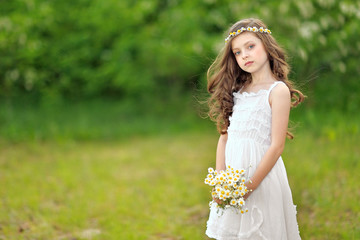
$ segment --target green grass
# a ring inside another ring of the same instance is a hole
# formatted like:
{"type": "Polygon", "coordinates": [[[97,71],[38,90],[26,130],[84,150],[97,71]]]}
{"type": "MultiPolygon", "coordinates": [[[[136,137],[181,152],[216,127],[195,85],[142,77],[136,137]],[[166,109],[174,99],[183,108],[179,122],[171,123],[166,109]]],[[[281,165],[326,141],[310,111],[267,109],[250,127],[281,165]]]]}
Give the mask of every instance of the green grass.
{"type": "Polygon", "coordinates": [[[51,101],[43,103],[38,103],[32,99],[25,98],[21,99],[0,99],[0,139],[13,142],[55,140],[55,141],[82,140],[115,140],[124,139],[128,136],[148,136],[160,133],[162,134],[177,133],[187,131],[207,131],[212,124],[207,121],[203,121],[194,110],[198,105],[191,96],[186,96],[181,99],[177,99],[175,95],[161,100],[157,99],[142,99],[132,100],[128,99],[124,100],[106,98],[74,101],[66,100],[62,102],[51,101]]]}
{"type": "Polygon", "coordinates": [[[298,138],[293,142],[289,142],[283,155],[293,193],[294,200],[298,205],[298,217],[301,231],[304,239],[360,239],[360,229],[358,224],[360,219],[360,207],[359,203],[360,195],[358,179],[360,151],[357,144],[360,140],[360,136],[340,136],[336,139],[330,140],[326,137],[314,138],[312,134],[299,134],[298,138]]]}
{"type": "Polygon", "coordinates": [[[91,239],[202,239],[204,222],[207,212],[207,188],[203,186],[203,172],[210,163],[202,160],[211,159],[214,143],[203,136],[155,137],[140,139],[136,138],[123,142],[97,142],[56,144],[52,143],[34,144],[2,144],[2,154],[0,160],[1,191],[0,235],[5,239],[57,239],[63,237],[67,239],[82,239],[81,234],[88,229],[98,229],[101,233],[91,239]]]}
{"type": "MultiPolygon", "coordinates": [[[[189,112],[192,103],[170,104],[168,108],[156,104],[150,109],[125,102],[109,102],[103,99],[84,103],[80,102],[54,106],[23,105],[3,102],[0,108],[0,239],[135,239],[194,240],[206,239],[204,233],[208,214],[209,188],[202,183],[208,167],[215,165],[215,151],[218,136],[211,123],[198,118],[196,114],[189,112]]],[[[293,194],[294,201],[298,206],[298,221],[303,239],[359,239],[360,195],[358,179],[360,151],[359,117],[343,115],[335,112],[323,113],[298,108],[292,115],[293,122],[299,123],[295,132],[296,139],[287,142],[283,156],[293,194]]]]}
{"type": "MultiPolygon", "coordinates": [[[[204,231],[208,212],[209,188],[202,183],[208,166],[213,166],[217,134],[187,134],[165,135],[106,142],[98,141],[80,142],[72,141],[60,144],[55,142],[31,143],[1,143],[0,172],[0,180],[1,184],[0,239],[190,239],[205,239],[204,231]]],[[[358,239],[360,235],[359,223],[360,211],[358,201],[360,197],[358,179],[360,150],[356,147],[360,137],[345,138],[331,141],[326,138],[314,138],[308,133],[299,133],[295,141],[289,142],[283,155],[293,193],[294,201],[298,206],[298,221],[303,239],[358,239]]]]}

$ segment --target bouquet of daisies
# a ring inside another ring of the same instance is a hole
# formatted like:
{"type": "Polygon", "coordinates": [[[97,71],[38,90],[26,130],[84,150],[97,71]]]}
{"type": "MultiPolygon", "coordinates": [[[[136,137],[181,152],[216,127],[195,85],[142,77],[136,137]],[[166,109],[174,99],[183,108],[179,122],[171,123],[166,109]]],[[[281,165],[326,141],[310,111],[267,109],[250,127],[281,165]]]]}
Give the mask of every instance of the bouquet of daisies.
{"type": "Polygon", "coordinates": [[[216,203],[214,199],[210,202],[210,206],[215,203],[217,207],[224,209],[232,207],[239,210],[242,214],[248,211],[248,210],[244,208],[245,202],[243,196],[249,191],[245,185],[246,180],[245,177],[245,170],[241,169],[235,169],[229,166],[226,171],[222,171],[218,172],[212,168],[208,168],[208,173],[205,179],[205,184],[213,187],[211,193],[212,197],[220,200],[220,203],[216,203]]]}

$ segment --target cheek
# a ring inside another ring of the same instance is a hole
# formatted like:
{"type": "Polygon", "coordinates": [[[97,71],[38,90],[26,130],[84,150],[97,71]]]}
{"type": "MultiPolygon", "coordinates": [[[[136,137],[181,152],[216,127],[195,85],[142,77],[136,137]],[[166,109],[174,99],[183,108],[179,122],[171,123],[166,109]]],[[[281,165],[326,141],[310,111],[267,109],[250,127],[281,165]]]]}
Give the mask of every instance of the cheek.
{"type": "Polygon", "coordinates": [[[262,59],[267,59],[267,55],[265,50],[263,48],[259,48],[255,50],[254,53],[256,56],[262,59]]]}
{"type": "Polygon", "coordinates": [[[242,66],[244,63],[241,58],[236,58],[236,61],[239,67],[244,71],[245,71],[242,67],[242,66]]]}
{"type": "Polygon", "coordinates": [[[242,61],[240,57],[235,57],[236,61],[239,66],[241,66],[242,61]]]}

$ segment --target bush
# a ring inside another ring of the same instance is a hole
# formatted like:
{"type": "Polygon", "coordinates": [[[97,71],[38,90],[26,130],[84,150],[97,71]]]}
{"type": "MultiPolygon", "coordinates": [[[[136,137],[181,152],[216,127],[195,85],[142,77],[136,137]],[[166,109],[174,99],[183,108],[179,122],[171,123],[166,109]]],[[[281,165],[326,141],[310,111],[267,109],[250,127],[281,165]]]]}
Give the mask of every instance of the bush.
{"type": "Polygon", "coordinates": [[[357,38],[360,25],[358,21],[358,4],[350,1],[319,1],[315,0],[278,2],[274,1],[261,2],[217,1],[174,1],[148,0],[134,1],[103,0],[86,1],[82,0],[44,1],[38,0],[26,1],[0,1],[0,53],[2,57],[0,64],[0,95],[5,96],[14,96],[25,93],[45,99],[52,98],[64,98],[70,96],[95,96],[114,95],[122,98],[155,92],[159,93],[176,89],[179,95],[203,83],[205,72],[212,60],[223,45],[224,31],[234,22],[241,18],[250,17],[258,17],[264,20],[272,31],[275,38],[288,50],[293,68],[292,79],[301,84],[309,97],[308,105],[324,108],[331,107],[351,112],[355,112],[360,104],[360,97],[357,93],[360,84],[356,77],[360,73],[357,65],[360,43],[357,38]]]}

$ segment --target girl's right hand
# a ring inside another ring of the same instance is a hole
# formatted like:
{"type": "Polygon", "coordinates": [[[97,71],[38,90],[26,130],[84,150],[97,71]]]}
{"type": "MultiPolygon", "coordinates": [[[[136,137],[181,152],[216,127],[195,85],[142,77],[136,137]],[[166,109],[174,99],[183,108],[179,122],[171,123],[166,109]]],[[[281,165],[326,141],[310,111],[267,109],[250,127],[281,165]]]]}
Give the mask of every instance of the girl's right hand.
{"type": "Polygon", "coordinates": [[[220,205],[221,203],[222,205],[223,201],[217,198],[213,198],[213,199],[216,203],[220,205]]]}

